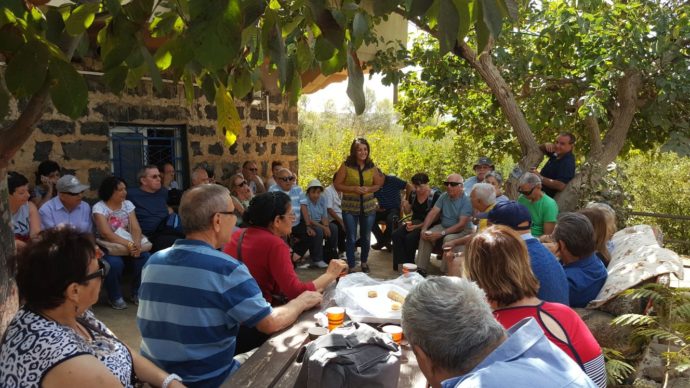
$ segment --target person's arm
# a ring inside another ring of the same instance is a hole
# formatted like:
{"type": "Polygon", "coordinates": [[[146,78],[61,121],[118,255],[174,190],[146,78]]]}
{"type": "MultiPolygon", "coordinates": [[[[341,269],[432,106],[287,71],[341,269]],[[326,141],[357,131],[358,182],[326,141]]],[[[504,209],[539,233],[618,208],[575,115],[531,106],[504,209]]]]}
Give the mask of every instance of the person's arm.
{"type": "Polygon", "coordinates": [[[110,242],[117,243],[128,247],[131,242],[119,236],[113,232],[104,215],[99,213],[93,213],[94,222],[95,222],[98,232],[102,238],[110,242]]]}
{"type": "Polygon", "coordinates": [[[333,282],[348,268],[348,264],[343,260],[338,259],[334,259],[329,262],[329,265],[325,273],[313,281],[313,283],[317,291],[322,292],[329,285],[333,282]]]}
{"type": "Polygon", "coordinates": [[[129,250],[131,251],[133,257],[139,257],[141,253],[141,248],[142,232],[134,211],[133,210],[128,213],[129,221],[129,230],[133,240],[134,248],[129,250]]]}
{"type": "MultiPolygon", "coordinates": [[[[163,382],[170,374],[161,369],[150,361],[136,352],[134,352],[128,345],[128,348],[132,357],[134,371],[138,379],[154,387],[161,387],[163,382]]],[[[183,383],[173,379],[167,386],[169,388],[175,388],[184,387],[183,383]]]]}
{"type": "Polygon", "coordinates": [[[383,186],[385,178],[383,174],[375,172],[373,178],[373,185],[369,186],[365,186],[365,189],[366,193],[374,193],[380,189],[383,186]]]}
{"type": "Polygon", "coordinates": [[[313,291],[305,291],[296,298],[292,300],[285,305],[273,308],[270,314],[257,323],[256,328],[261,332],[267,334],[271,334],[280,330],[294,323],[302,312],[311,308],[322,302],[322,296],[320,293],[313,291]]]}
{"type": "Polygon", "coordinates": [[[469,216],[462,215],[459,219],[458,223],[457,223],[446,229],[445,228],[446,234],[451,234],[458,233],[464,230],[471,218],[469,216]]]}
{"type": "Polygon", "coordinates": [[[434,206],[430,212],[426,216],[421,228],[421,238],[425,240],[432,240],[431,236],[426,234],[427,231],[436,220],[440,214],[441,210],[439,207],[434,206]]]}
{"type": "Polygon", "coordinates": [[[266,192],[266,188],[263,183],[262,179],[257,175],[256,175],[253,180],[255,182],[256,186],[256,194],[260,194],[266,192]]]}
{"type": "Polygon", "coordinates": [[[78,355],[62,362],[56,365],[45,374],[42,383],[42,388],[83,387],[94,387],[119,388],[123,387],[118,378],[101,362],[95,357],[91,355],[78,355]]]}
{"type": "Polygon", "coordinates": [[[545,154],[553,154],[555,151],[555,145],[552,143],[544,143],[540,145],[539,146],[540,150],[545,154]]]}
{"type": "Polygon", "coordinates": [[[36,236],[41,230],[41,221],[40,216],[38,210],[36,206],[33,202],[28,202],[29,210],[29,236],[32,238],[36,236]]]}
{"type": "Polygon", "coordinates": [[[554,222],[544,222],[543,227],[543,231],[544,235],[551,235],[553,232],[555,228],[556,223],[554,222]]]}
{"type": "Polygon", "coordinates": [[[359,186],[351,186],[345,185],[346,171],[346,167],[342,163],[336,174],[335,180],[334,180],[333,184],[337,191],[349,193],[360,194],[358,190],[359,190],[359,186]]]}
{"type": "Polygon", "coordinates": [[[302,218],[304,222],[307,227],[315,225],[313,224],[315,223],[311,220],[311,216],[309,213],[308,208],[306,204],[301,204],[300,207],[302,215],[302,218]]]}
{"type": "Polygon", "coordinates": [[[558,180],[544,177],[539,174],[538,174],[542,179],[542,185],[546,187],[557,191],[561,191],[565,189],[566,185],[566,184],[558,180]]]}
{"type": "Polygon", "coordinates": [[[41,224],[41,230],[45,230],[55,226],[54,223],[53,219],[46,205],[43,205],[39,207],[39,213],[41,224]]]}

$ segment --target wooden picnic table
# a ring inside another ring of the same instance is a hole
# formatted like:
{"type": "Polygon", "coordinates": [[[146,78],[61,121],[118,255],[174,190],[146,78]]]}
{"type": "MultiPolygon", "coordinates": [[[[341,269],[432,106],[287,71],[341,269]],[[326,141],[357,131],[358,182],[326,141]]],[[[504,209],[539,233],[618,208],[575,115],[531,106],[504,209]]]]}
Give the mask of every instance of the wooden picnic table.
{"type": "MultiPolygon", "coordinates": [[[[307,330],[317,324],[313,316],[318,310],[313,309],[302,313],[293,325],[274,335],[258,349],[222,387],[278,387],[293,388],[302,365],[296,361],[299,350],[308,340],[307,330]]],[[[403,345],[400,376],[397,387],[404,388],[425,388],[427,384],[426,380],[418,366],[416,358],[409,345],[403,345]]]]}

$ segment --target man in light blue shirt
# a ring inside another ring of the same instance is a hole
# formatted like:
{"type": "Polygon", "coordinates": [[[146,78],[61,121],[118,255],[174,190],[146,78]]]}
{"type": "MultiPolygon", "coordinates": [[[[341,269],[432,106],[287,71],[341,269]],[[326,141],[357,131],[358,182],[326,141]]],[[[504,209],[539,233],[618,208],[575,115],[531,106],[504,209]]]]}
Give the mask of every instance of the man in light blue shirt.
{"type": "Polygon", "coordinates": [[[41,220],[41,226],[42,230],[48,229],[62,225],[69,225],[82,232],[89,233],[93,233],[93,227],[91,215],[91,209],[89,205],[82,201],[83,193],[89,186],[83,185],[74,175],[65,175],[57,181],[56,186],[58,195],[41,206],[39,213],[41,220]]]}
{"type": "MultiPolygon", "coordinates": [[[[444,243],[451,241],[472,233],[472,225],[470,221],[473,209],[470,198],[464,193],[462,176],[458,174],[450,174],[444,182],[447,191],[441,195],[427,215],[422,226],[416,262],[419,271],[423,274],[427,271],[432,251],[438,240],[442,239],[444,243]],[[439,219],[441,224],[434,225],[439,219]]],[[[442,267],[444,272],[446,262],[444,261],[442,267]]]]}
{"type": "Polygon", "coordinates": [[[458,387],[509,387],[514,388],[531,387],[597,387],[577,364],[546,337],[538,323],[532,318],[521,321],[507,331],[496,321],[483,291],[474,283],[464,278],[448,277],[435,277],[420,282],[407,296],[402,314],[402,325],[404,333],[416,357],[420,368],[431,386],[447,388],[458,387]]]}

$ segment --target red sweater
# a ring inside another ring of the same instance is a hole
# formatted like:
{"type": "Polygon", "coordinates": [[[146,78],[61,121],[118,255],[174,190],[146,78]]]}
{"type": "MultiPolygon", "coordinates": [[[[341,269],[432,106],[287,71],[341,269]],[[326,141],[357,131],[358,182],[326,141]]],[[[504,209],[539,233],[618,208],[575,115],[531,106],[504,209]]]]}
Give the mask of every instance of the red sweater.
{"type": "MultiPolygon", "coordinates": [[[[247,267],[259,286],[265,299],[271,304],[273,300],[273,295],[282,295],[291,301],[305,291],[316,291],[313,282],[301,282],[296,274],[291,260],[289,247],[285,241],[265,228],[249,227],[242,242],[241,260],[247,267]]],[[[233,235],[230,242],[224,246],[223,251],[227,254],[239,260],[237,253],[237,246],[240,235],[244,229],[239,229],[233,235]]]]}

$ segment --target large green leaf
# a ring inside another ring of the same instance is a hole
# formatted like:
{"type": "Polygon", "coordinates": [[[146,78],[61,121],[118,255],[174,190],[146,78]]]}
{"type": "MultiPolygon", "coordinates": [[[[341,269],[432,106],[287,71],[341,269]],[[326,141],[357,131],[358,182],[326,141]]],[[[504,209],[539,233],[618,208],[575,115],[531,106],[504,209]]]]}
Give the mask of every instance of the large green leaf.
{"type": "Polygon", "coordinates": [[[459,16],[453,0],[440,0],[440,6],[438,18],[438,37],[441,56],[453,49],[458,35],[459,27],[459,16]]]}
{"type": "Polygon", "coordinates": [[[431,6],[434,0],[411,0],[411,4],[407,7],[408,13],[408,18],[413,18],[424,15],[431,6]]]}
{"type": "Polygon", "coordinates": [[[354,49],[350,47],[350,51],[347,56],[348,81],[347,90],[347,94],[354,106],[356,114],[359,115],[363,113],[366,105],[365,102],[365,97],[363,87],[364,78],[362,69],[358,60],[354,49]]]}
{"type": "Polygon", "coordinates": [[[241,16],[238,0],[229,0],[219,14],[213,16],[212,20],[199,20],[194,26],[190,27],[190,35],[196,56],[197,60],[208,69],[213,71],[222,68],[234,60],[239,53],[241,38],[241,16]]]}
{"type": "Polygon", "coordinates": [[[477,51],[480,53],[490,48],[488,46],[491,34],[487,26],[484,21],[483,17],[482,8],[475,5],[475,9],[478,17],[475,23],[475,31],[477,39],[477,51]]]}
{"type": "Polygon", "coordinates": [[[514,22],[518,21],[519,13],[519,7],[517,1],[518,0],[498,0],[507,13],[507,14],[514,22]]]}
{"type": "Polygon", "coordinates": [[[296,105],[299,100],[300,95],[302,88],[301,76],[296,70],[293,74],[289,90],[289,95],[290,97],[289,102],[292,106],[296,105]]]}
{"type": "Polygon", "coordinates": [[[472,24],[469,8],[469,4],[467,0],[452,0],[458,12],[459,20],[457,39],[459,41],[463,41],[469,30],[472,24]]]}
{"type": "Polygon", "coordinates": [[[143,23],[149,20],[153,9],[153,0],[133,0],[128,3],[122,6],[124,13],[128,15],[131,20],[138,24],[143,23]]]}
{"type": "Polygon", "coordinates": [[[120,65],[115,67],[104,73],[104,79],[105,83],[109,90],[115,94],[120,95],[125,86],[125,82],[127,77],[128,72],[128,68],[124,65],[120,65]]]}
{"type": "Polygon", "coordinates": [[[65,22],[66,31],[71,35],[76,36],[86,31],[91,25],[95,18],[95,14],[100,10],[100,3],[87,3],[79,5],[70,15],[65,22]]]}
{"type": "Polygon", "coordinates": [[[304,40],[300,40],[297,44],[296,56],[297,66],[298,72],[302,73],[310,69],[314,59],[313,53],[309,47],[308,43],[304,40]]]}
{"type": "Polygon", "coordinates": [[[83,78],[70,63],[61,60],[53,59],[50,64],[50,76],[51,80],[50,93],[53,103],[59,112],[75,119],[82,115],[87,107],[88,99],[88,91],[86,82],[83,78]]]}
{"type": "Polygon", "coordinates": [[[245,67],[238,67],[234,69],[234,70],[229,83],[233,94],[239,98],[243,98],[245,96],[251,91],[253,87],[253,83],[252,79],[251,74],[245,67]]]}
{"type": "Polygon", "coordinates": [[[148,69],[148,72],[152,80],[153,85],[156,90],[161,91],[163,87],[162,77],[154,59],[151,54],[146,47],[142,46],[141,45],[140,50],[145,62],[148,69]]]}
{"type": "Polygon", "coordinates": [[[18,50],[23,46],[24,42],[23,35],[18,28],[10,24],[6,24],[0,28],[0,52],[12,53],[18,50]]]}
{"type": "Polygon", "coordinates": [[[353,22],[352,39],[354,43],[354,47],[359,47],[369,31],[369,15],[363,12],[357,12],[354,17],[353,22]]]}
{"type": "Polygon", "coordinates": [[[46,78],[50,57],[49,51],[46,45],[42,42],[38,40],[30,40],[24,45],[10,61],[7,66],[5,77],[8,90],[17,97],[31,96],[39,90],[43,84],[46,78]]]}
{"type": "Polygon", "coordinates": [[[392,12],[396,8],[398,4],[398,0],[373,0],[373,9],[375,16],[383,16],[388,14],[392,12]]]}
{"type": "Polygon", "coordinates": [[[332,58],[336,51],[336,47],[331,42],[321,36],[316,39],[314,47],[314,55],[317,60],[321,61],[325,61],[332,58]]]}
{"type": "Polygon", "coordinates": [[[119,14],[120,13],[122,9],[120,0],[104,0],[103,2],[105,7],[109,14],[114,16],[119,14]]]}
{"type": "Polygon", "coordinates": [[[499,37],[502,28],[503,16],[501,10],[496,0],[481,0],[481,4],[483,17],[484,22],[488,28],[489,31],[494,38],[499,37]]]}
{"type": "Polygon", "coordinates": [[[169,68],[172,64],[173,54],[175,47],[179,42],[178,40],[169,40],[160,47],[156,52],[154,56],[155,62],[157,67],[161,70],[165,70],[169,68]]]}
{"type": "Polygon", "coordinates": [[[227,146],[235,143],[242,126],[241,121],[232,97],[227,91],[223,85],[219,85],[216,95],[215,102],[217,108],[218,122],[217,130],[220,136],[224,134],[227,146]]]}
{"type": "Polygon", "coordinates": [[[65,24],[62,17],[61,13],[55,8],[50,7],[45,14],[46,18],[46,39],[53,43],[59,44],[62,36],[63,31],[65,28],[65,24]]]}
{"type": "Polygon", "coordinates": [[[321,61],[320,64],[321,72],[325,75],[329,75],[337,72],[342,70],[346,66],[347,62],[347,50],[345,46],[343,48],[336,50],[335,54],[329,59],[325,61],[321,61]]]}

